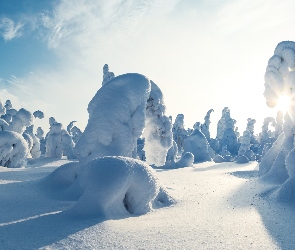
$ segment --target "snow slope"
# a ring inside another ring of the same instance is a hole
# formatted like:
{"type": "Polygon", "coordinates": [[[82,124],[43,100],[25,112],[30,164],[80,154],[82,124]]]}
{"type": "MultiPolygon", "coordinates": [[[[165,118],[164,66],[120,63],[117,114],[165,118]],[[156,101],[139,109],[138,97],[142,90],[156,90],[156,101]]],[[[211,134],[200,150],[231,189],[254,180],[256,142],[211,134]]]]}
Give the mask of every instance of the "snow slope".
{"type": "Polygon", "coordinates": [[[59,166],[70,161],[64,159],[58,160],[47,158],[29,160],[27,168],[11,169],[0,167],[0,249],[292,249],[295,243],[293,235],[295,224],[295,209],[286,205],[278,204],[271,199],[271,193],[278,187],[263,183],[258,180],[258,173],[255,169],[257,164],[253,162],[245,164],[207,162],[189,167],[169,170],[165,169],[156,169],[157,174],[160,181],[177,201],[176,205],[155,210],[145,215],[139,216],[132,215],[116,220],[106,220],[102,218],[80,219],[62,211],[72,206],[76,202],[59,200],[56,193],[40,187],[40,179],[46,176],[59,166]]]}

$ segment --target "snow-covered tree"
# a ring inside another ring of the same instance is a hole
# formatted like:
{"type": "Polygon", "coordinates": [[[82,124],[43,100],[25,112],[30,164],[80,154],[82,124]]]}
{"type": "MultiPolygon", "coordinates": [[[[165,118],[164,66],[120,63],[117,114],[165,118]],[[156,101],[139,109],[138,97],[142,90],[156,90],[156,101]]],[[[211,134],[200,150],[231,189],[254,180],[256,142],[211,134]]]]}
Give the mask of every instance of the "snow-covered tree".
{"type": "Polygon", "coordinates": [[[24,137],[27,141],[31,140],[33,141],[28,143],[29,147],[29,152],[32,158],[39,158],[41,154],[40,145],[40,141],[33,132],[33,125],[27,127],[25,132],[23,134],[24,137]],[[33,144],[30,146],[31,142],[33,144]]]}
{"type": "Polygon", "coordinates": [[[22,108],[12,117],[12,121],[9,128],[10,131],[13,131],[18,133],[21,134],[25,131],[26,127],[30,126],[33,124],[34,118],[32,114],[27,110],[23,108],[22,108]]]}
{"type": "Polygon", "coordinates": [[[0,134],[0,166],[2,166],[10,168],[18,168],[26,166],[26,159],[29,152],[28,147],[28,145],[24,138],[21,134],[11,131],[1,131],[0,134]]]}
{"type": "Polygon", "coordinates": [[[183,148],[183,141],[184,139],[188,134],[185,128],[184,127],[184,115],[182,114],[178,114],[173,125],[172,129],[173,135],[173,139],[176,143],[178,148],[178,152],[182,152],[183,148]]]}
{"type": "Polygon", "coordinates": [[[63,153],[62,148],[62,141],[61,136],[62,138],[62,124],[57,122],[53,122],[55,123],[51,123],[50,129],[46,137],[46,150],[45,155],[46,157],[59,158],[59,159],[62,158],[63,153]]]}
{"type": "Polygon", "coordinates": [[[230,116],[230,111],[228,107],[225,107],[222,111],[222,116],[217,125],[217,139],[219,142],[219,152],[222,147],[226,145],[227,146],[227,150],[233,155],[237,155],[238,149],[238,144],[236,135],[235,130],[235,126],[236,120],[232,119],[230,116]]]}
{"type": "Polygon", "coordinates": [[[71,130],[71,134],[73,142],[76,144],[79,140],[82,134],[82,132],[77,126],[73,126],[71,130]]]}
{"type": "Polygon", "coordinates": [[[151,90],[150,95],[147,101],[146,108],[145,128],[142,135],[145,139],[145,144],[144,148],[146,160],[147,164],[154,164],[158,166],[161,166],[165,164],[165,158],[162,156],[166,156],[167,153],[172,144],[172,136],[173,138],[172,130],[172,126],[170,118],[165,115],[166,107],[164,103],[163,96],[162,92],[156,84],[152,81],[150,81],[151,85],[151,90]]]}
{"type": "Polygon", "coordinates": [[[44,113],[42,111],[38,110],[34,112],[33,111],[33,116],[36,118],[43,119],[44,117],[44,113]]]}
{"type": "Polygon", "coordinates": [[[44,132],[42,128],[40,127],[38,127],[36,131],[36,137],[39,139],[40,143],[40,150],[42,155],[45,155],[46,149],[46,145],[45,147],[46,141],[44,137],[44,132]]]}
{"type": "Polygon", "coordinates": [[[274,51],[274,55],[269,59],[265,75],[265,86],[264,97],[266,98],[266,102],[269,107],[275,107],[277,104],[280,97],[284,95],[290,97],[291,101],[290,107],[284,118],[283,133],[277,139],[277,141],[263,158],[259,166],[259,173],[267,175],[269,179],[274,179],[278,182],[283,183],[288,177],[288,173],[286,167],[285,160],[290,151],[294,148],[295,120],[294,122],[295,112],[295,97],[294,93],[295,85],[295,42],[289,41],[285,41],[278,44],[274,51]],[[269,159],[275,158],[270,167],[265,164],[269,159]]]}
{"type": "Polygon", "coordinates": [[[0,118],[3,114],[4,116],[6,112],[6,109],[2,103],[0,99],[0,118]]]}
{"type": "Polygon", "coordinates": [[[78,155],[79,161],[83,164],[98,157],[109,156],[120,156],[133,157],[137,146],[137,140],[142,134],[143,129],[145,128],[145,141],[146,161],[154,164],[160,166],[165,163],[166,154],[172,143],[172,132],[170,139],[168,130],[171,125],[169,118],[164,115],[164,111],[163,100],[159,99],[160,94],[159,89],[144,76],[139,74],[125,74],[112,79],[101,87],[88,105],[88,110],[89,116],[88,123],[80,139],[76,145],[75,150],[78,155]],[[158,148],[156,163],[149,159],[150,154],[146,150],[149,146],[150,141],[160,139],[159,143],[154,145],[158,148]],[[159,147],[162,147],[161,151],[159,147]]]}
{"type": "Polygon", "coordinates": [[[103,68],[103,80],[102,85],[103,85],[115,77],[114,73],[109,71],[109,67],[108,64],[105,64],[103,68]]]}
{"type": "Polygon", "coordinates": [[[204,118],[204,122],[201,126],[201,131],[205,136],[208,141],[210,141],[210,134],[209,127],[211,122],[210,119],[211,113],[215,111],[212,109],[210,109],[207,113],[205,117],[204,118]]]}

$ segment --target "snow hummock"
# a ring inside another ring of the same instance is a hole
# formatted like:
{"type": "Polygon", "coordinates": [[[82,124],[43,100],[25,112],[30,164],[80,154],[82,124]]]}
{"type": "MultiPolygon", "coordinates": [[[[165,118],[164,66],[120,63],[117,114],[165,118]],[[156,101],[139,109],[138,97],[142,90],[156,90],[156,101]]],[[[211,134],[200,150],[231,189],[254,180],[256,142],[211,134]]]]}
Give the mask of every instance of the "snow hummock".
{"type": "Polygon", "coordinates": [[[102,216],[108,218],[126,217],[130,214],[139,215],[152,211],[152,209],[161,206],[171,205],[174,201],[160,185],[155,172],[150,166],[143,162],[135,159],[124,157],[117,157],[104,157],[95,159],[87,163],[83,170],[87,172],[87,183],[84,192],[77,202],[69,211],[78,216],[102,216]]]}

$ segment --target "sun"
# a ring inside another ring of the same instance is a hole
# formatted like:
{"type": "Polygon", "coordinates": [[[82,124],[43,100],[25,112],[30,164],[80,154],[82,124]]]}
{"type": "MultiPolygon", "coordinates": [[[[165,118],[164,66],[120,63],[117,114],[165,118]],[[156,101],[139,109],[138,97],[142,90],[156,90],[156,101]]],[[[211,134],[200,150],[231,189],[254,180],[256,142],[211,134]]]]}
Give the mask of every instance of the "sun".
{"type": "Polygon", "coordinates": [[[291,98],[289,96],[283,95],[279,98],[279,99],[277,103],[277,109],[283,112],[284,113],[285,113],[289,110],[291,102],[291,98]]]}

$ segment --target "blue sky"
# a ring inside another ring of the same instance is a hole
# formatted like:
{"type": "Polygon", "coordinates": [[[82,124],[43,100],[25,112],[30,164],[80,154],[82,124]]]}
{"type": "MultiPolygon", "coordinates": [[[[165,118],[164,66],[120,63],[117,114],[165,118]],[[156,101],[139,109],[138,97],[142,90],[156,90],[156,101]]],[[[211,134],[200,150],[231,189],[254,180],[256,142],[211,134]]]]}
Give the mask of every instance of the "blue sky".
{"type": "Polygon", "coordinates": [[[101,85],[103,64],[108,63],[111,71],[118,75],[130,72],[141,73],[153,80],[163,91],[169,114],[175,118],[178,113],[184,113],[186,127],[192,127],[196,121],[202,122],[207,111],[212,108],[216,111],[212,115],[212,134],[216,133],[216,124],[221,115],[222,108],[228,105],[241,133],[245,129],[247,118],[251,117],[257,120],[256,130],[259,131],[264,117],[275,114],[275,110],[267,109],[263,95],[264,74],[267,63],[279,41],[294,40],[293,26],[295,19],[293,12],[295,5],[294,0],[259,0],[255,1],[237,0],[226,0],[222,1],[212,0],[165,0],[161,1],[131,0],[124,1],[116,0],[103,1],[89,0],[34,1],[30,0],[0,0],[0,98],[3,102],[10,98],[16,109],[24,107],[33,112],[38,109],[44,111],[45,117],[43,121],[36,121],[36,126],[48,127],[48,119],[51,115],[66,126],[71,120],[78,120],[77,126],[84,128],[87,123],[88,115],[86,110],[89,102],[101,85]]]}

